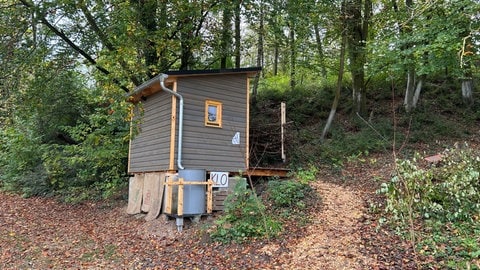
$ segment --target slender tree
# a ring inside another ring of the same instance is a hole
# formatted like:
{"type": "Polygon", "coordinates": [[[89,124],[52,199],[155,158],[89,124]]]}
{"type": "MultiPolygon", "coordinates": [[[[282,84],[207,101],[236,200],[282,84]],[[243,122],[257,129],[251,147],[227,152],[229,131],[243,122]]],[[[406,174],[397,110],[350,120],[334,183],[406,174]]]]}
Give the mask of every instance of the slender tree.
{"type": "Polygon", "coordinates": [[[352,76],[352,95],[354,107],[354,111],[357,113],[364,114],[366,110],[366,96],[365,73],[365,66],[367,62],[367,53],[366,49],[369,33],[369,28],[372,6],[371,0],[348,0],[345,4],[346,20],[347,40],[349,57],[350,69],[352,76]]]}
{"type": "Polygon", "coordinates": [[[324,128],[319,141],[323,142],[328,132],[329,131],[337,110],[340,98],[341,91],[343,80],[345,61],[345,54],[347,43],[347,27],[346,0],[343,0],[341,7],[341,25],[342,25],[340,50],[339,61],[339,65],[337,78],[337,82],[334,100],[327,120],[324,128]]]}
{"type": "Polygon", "coordinates": [[[232,45],[232,22],[233,4],[230,0],[224,2],[222,18],[222,32],[220,44],[220,68],[225,69],[227,66],[227,59],[232,55],[231,51],[232,45]]]}

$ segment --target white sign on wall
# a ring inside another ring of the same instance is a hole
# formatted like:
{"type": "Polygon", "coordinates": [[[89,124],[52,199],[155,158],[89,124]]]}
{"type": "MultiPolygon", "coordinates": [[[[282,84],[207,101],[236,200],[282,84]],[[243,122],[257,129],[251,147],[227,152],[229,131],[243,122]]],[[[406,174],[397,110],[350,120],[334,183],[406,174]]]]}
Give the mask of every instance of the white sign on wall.
{"type": "Polygon", "coordinates": [[[213,182],[213,187],[228,187],[228,172],[211,172],[210,174],[210,178],[213,182]]]}
{"type": "Polygon", "coordinates": [[[240,132],[236,132],[232,139],[232,144],[236,145],[240,144],[240,132]]]}

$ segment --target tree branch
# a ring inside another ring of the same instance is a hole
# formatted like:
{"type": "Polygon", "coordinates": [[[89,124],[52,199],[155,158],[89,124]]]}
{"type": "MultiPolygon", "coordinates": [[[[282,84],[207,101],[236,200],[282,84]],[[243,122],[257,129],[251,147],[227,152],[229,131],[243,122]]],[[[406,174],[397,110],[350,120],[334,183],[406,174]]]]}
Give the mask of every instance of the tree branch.
{"type": "MultiPolygon", "coordinates": [[[[81,9],[91,28],[95,34],[99,37],[100,41],[108,50],[113,52],[117,50],[116,49],[114,45],[110,42],[108,38],[100,28],[96,22],[93,16],[85,5],[84,1],[79,2],[80,9],[81,9]]],[[[140,81],[134,76],[132,76],[127,64],[123,59],[119,59],[119,64],[128,75],[130,80],[136,85],[140,85],[140,81]]]]}
{"type": "MultiPolygon", "coordinates": [[[[64,32],[58,29],[49,22],[36,8],[33,3],[30,3],[25,0],[20,0],[21,3],[28,8],[33,9],[42,24],[46,26],[65,42],[75,51],[84,57],[91,65],[95,66],[95,68],[101,72],[106,75],[110,75],[110,71],[99,65],[94,58],[93,58],[86,52],[79,47],[71,40],[66,36],[64,32]]],[[[122,89],[129,94],[130,90],[119,81],[113,77],[112,81],[122,89]]]]}

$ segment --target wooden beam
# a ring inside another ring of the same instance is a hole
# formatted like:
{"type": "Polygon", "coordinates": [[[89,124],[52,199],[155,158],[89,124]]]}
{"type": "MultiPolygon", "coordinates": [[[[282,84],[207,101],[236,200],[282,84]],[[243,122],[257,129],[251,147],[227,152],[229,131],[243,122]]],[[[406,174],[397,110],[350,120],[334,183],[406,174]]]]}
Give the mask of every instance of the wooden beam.
{"type": "MultiPolygon", "coordinates": [[[[171,112],[170,139],[169,166],[169,170],[173,171],[174,169],[175,171],[175,148],[176,128],[176,122],[177,114],[176,107],[177,109],[176,103],[177,99],[173,94],[171,97],[171,107],[172,105],[171,112]]],[[[177,93],[177,83],[178,82],[174,81],[172,90],[177,93]]]]}
{"type": "Polygon", "coordinates": [[[165,213],[168,214],[172,214],[172,203],[173,191],[173,187],[170,183],[174,181],[170,180],[175,176],[171,175],[169,177],[168,175],[167,185],[166,190],[167,188],[167,197],[165,203],[165,213]]]}
{"type": "Polygon", "coordinates": [[[279,168],[249,168],[246,172],[242,172],[244,176],[262,176],[271,177],[275,176],[282,177],[287,177],[290,171],[289,169],[279,168]]]}
{"type": "Polygon", "coordinates": [[[249,152],[250,150],[249,146],[250,142],[249,140],[250,122],[250,78],[247,77],[246,80],[247,80],[246,95],[246,125],[245,136],[246,140],[245,151],[245,167],[248,168],[249,166],[249,160],[250,156],[249,152]]]}
{"type": "Polygon", "coordinates": [[[208,182],[207,187],[207,213],[210,214],[212,213],[213,207],[213,182],[210,178],[207,182],[208,182]]]}
{"type": "Polygon", "coordinates": [[[184,195],[184,180],[183,178],[179,178],[178,181],[178,197],[177,214],[179,216],[183,216],[183,205],[184,199],[183,201],[184,195]]]}

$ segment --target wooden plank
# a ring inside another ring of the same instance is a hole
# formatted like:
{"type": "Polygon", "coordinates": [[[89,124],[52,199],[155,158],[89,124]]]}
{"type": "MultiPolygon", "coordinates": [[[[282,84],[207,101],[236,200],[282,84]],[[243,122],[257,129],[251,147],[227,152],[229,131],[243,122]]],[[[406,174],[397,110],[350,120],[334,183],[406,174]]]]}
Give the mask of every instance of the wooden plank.
{"type": "Polygon", "coordinates": [[[184,199],[184,180],[183,178],[179,178],[178,181],[178,197],[177,214],[179,216],[183,216],[183,205],[184,199]]]}
{"type": "MultiPolygon", "coordinates": [[[[169,164],[169,170],[174,170],[175,168],[175,148],[176,128],[176,123],[177,113],[176,98],[173,94],[171,97],[171,102],[172,106],[171,110],[170,135],[170,143],[169,164]]],[[[176,80],[173,86],[174,87],[173,91],[177,92],[177,85],[176,80]]]]}
{"type": "Polygon", "coordinates": [[[207,187],[207,213],[212,213],[213,205],[212,207],[213,195],[213,182],[210,178],[207,182],[208,182],[207,187]]]}
{"type": "Polygon", "coordinates": [[[168,214],[172,214],[172,204],[173,190],[173,186],[169,185],[168,183],[172,181],[170,180],[173,178],[173,174],[172,176],[171,175],[167,181],[167,196],[165,203],[165,213],[168,214]]]}
{"type": "Polygon", "coordinates": [[[250,168],[245,172],[243,172],[243,176],[270,176],[287,177],[290,171],[289,169],[281,168],[250,168]]]}
{"type": "Polygon", "coordinates": [[[222,190],[217,190],[213,192],[213,210],[216,211],[223,211],[225,207],[225,201],[229,194],[233,192],[232,191],[222,190]]]}
{"type": "Polygon", "coordinates": [[[244,155],[245,161],[245,168],[249,168],[250,152],[250,143],[249,139],[250,125],[250,97],[250,80],[247,76],[246,80],[247,82],[246,93],[247,98],[246,107],[246,114],[245,139],[245,151],[244,155]]]}

